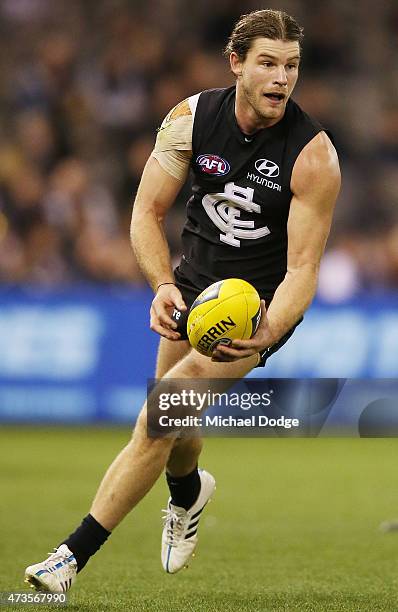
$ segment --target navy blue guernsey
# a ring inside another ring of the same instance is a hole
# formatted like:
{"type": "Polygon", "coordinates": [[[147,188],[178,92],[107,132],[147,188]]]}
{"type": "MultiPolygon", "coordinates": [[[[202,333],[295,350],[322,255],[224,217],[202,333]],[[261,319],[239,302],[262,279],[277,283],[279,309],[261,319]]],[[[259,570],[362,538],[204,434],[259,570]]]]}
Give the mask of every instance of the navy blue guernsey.
{"type": "Polygon", "coordinates": [[[182,233],[183,257],[175,272],[177,282],[201,291],[213,282],[229,277],[242,278],[252,283],[264,299],[269,302],[285,275],[287,266],[287,222],[292,194],[290,187],[293,166],[301,150],[324,128],[302,111],[294,101],[288,100],[284,117],[274,126],[260,130],[252,136],[243,135],[237,124],[235,114],[235,87],[203,91],[199,96],[193,126],[191,171],[193,175],[192,195],[187,204],[187,220],[182,233]]]}

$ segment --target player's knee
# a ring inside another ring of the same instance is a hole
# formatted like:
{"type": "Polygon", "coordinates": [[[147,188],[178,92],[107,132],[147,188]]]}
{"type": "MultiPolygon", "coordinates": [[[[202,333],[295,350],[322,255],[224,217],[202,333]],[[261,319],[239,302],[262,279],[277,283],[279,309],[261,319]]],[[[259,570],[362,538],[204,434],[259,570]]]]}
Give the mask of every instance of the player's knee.
{"type": "Polygon", "coordinates": [[[194,454],[199,455],[202,449],[203,445],[202,439],[199,437],[185,437],[187,438],[181,437],[176,439],[173,445],[172,452],[173,454],[184,453],[194,454]]]}
{"type": "Polygon", "coordinates": [[[179,431],[168,428],[167,432],[159,423],[159,415],[157,411],[151,410],[145,404],[138,417],[129,445],[134,446],[138,446],[143,450],[152,447],[157,447],[159,452],[170,451],[174,444],[179,431]]]}
{"type": "Polygon", "coordinates": [[[139,414],[135,425],[132,434],[131,443],[133,443],[139,439],[146,439],[153,440],[148,434],[148,430],[150,429],[150,416],[148,419],[148,410],[146,404],[142,409],[139,414]]]}

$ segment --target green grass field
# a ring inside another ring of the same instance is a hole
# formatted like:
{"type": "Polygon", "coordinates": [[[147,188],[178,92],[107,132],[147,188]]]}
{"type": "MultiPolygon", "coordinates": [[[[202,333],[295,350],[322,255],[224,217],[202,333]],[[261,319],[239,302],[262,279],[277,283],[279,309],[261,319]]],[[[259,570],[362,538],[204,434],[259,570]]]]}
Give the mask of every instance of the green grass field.
{"type": "MultiPolygon", "coordinates": [[[[218,482],[215,498],[203,515],[196,558],[190,568],[174,576],[164,574],[160,564],[160,511],[165,505],[167,494],[163,479],[115,532],[105,546],[83,571],[69,596],[68,610],[103,611],[108,610],[162,612],[330,611],[369,612],[398,610],[398,533],[381,534],[378,530],[380,521],[398,516],[398,439],[213,439],[206,442],[202,463],[214,474],[218,482]]],[[[3,428],[0,432],[0,488],[1,494],[0,591],[24,590],[22,579],[24,566],[43,559],[61,538],[73,530],[87,512],[92,497],[105,468],[130,435],[127,430],[14,428],[3,428]]],[[[47,610],[55,607],[29,605],[26,610],[47,610]]]]}

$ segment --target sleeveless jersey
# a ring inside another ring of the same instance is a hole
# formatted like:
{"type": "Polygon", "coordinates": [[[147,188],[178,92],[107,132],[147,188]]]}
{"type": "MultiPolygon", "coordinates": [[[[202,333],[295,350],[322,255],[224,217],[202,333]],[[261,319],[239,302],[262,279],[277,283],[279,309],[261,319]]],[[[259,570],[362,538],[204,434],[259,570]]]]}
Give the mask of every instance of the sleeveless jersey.
{"type": "Polygon", "coordinates": [[[287,268],[287,222],[292,194],[290,187],[292,169],[301,150],[323,127],[304,113],[294,101],[288,100],[284,117],[271,127],[260,130],[252,136],[245,136],[238,126],[235,115],[235,87],[203,91],[199,96],[193,124],[191,169],[193,176],[192,195],[187,204],[187,219],[182,233],[183,257],[175,272],[177,282],[201,291],[213,282],[229,277],[242,278],[252,283],[266,301],[270,301],[276,289],[283,279],[287,268]]]}

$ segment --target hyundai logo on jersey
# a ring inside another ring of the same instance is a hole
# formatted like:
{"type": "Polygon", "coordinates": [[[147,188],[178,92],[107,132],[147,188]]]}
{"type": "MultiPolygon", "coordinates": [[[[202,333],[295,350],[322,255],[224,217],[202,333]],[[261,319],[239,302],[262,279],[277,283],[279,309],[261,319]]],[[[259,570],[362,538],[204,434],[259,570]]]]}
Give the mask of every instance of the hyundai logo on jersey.
{"type": "Polygon", "coordinates": [[[255,162],[255,166],[258,172],[267,177],[276,178],[279,174],[279,169],[278,165],[274,162],[270,160],[266,159],[260,159],[255,162]]]}
{"type": "Polygon", "coordinates": [[[227,174],[230,170],[230,165],[227,161],[220,157],[216,155],[210,154],[204,154],[199,156],[196,161],[197,163],[205,173],[217,176],[221,176],[227,174]]]}

